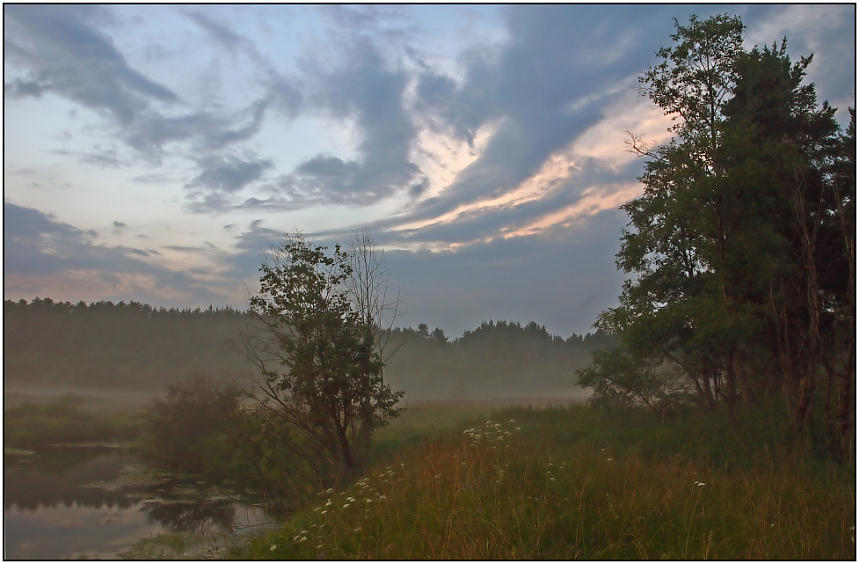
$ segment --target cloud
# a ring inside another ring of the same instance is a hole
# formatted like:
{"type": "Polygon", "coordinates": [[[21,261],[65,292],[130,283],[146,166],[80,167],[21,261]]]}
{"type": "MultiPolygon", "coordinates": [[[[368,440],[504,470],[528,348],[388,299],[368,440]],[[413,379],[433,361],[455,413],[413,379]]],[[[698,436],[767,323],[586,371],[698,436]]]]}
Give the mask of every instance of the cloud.
{"type": "Polygon", "coordinates": [[[140,299],[144,297],[156,302],[174,300],[178,303],[222,303],[225,297],[207,281],[193,277],[186,272],[174,270],[145,260],[151,253],[137,248],[99,245],[94,242],[97,233],[91,230],[85,231],[68,224],[56,221],[53,217],[38,210],[4,202],[4,288],[7,293],[12,292],[21,297],[31,297],[34,292],[60,299],[96,298],[101,299],[140,299]]]}
{"type": "MultiPolygon", "coordinates": [[[[420,169],[409,159],[409,150],[416,136],[416,129],[404,106],[404,94],[408,79],[407,73],[388,64],[375,43],[366,37],[353,37],[343,46],[346,57],[339,67],[330,72],[324,72],[314,78],[314,91],[313,102],[319,110],[330,114],[336,118],[352,118],[358,127],[362,137],[358,147],[360,161],[346,162],[336,157],[318,155],[302,163],[293,173],[294,190],[299,193],[310,192],[336,203],[367,204],[375,202],[409,186],[420,173],[420,169]]],[[[317,68],[324,68],[320,61],[317,68]]]]}
{"type": "Polygon", "coordinates": [[[4,10],[6,55],[11,63],[28,69],[28,77],[14,83],[17,87],[16,94],[39,95],[43,92],[50,91],[73,100],[97,112],[108,115],[123,125],[130,125],[139,114],[153,102],[174,103],[179,101],[178,96],[170,89],[149,79],[133,69],[108,36],[97,29],[92,23],[101,13],[100,7],[15,5],[4,10]]]}
{"type": "Polygon", "coordinates": [[[400,289],[401,318],[397,324],[415,326],[421,322],[443,327],[448,335],[456,336],[490,318],[505,318],[524,322],[535,320],[546,325],[551,332],[564,335],[589,330],[598,313],[616,303],[623,279],[613,263],[619,244],[619,227],[624,221],[621,211],[607,210],[588,217],[576,226],[549,230],[540,234],[478,243],[441,252],[390,250],[384,253],[386,271],[392,288],[400,289]]]}
{"type": "Polygon", "coordinates": [[[168,116],[153,112],[148,113],[121,134],[127,144],[152,160],[159,161],[164,151],[164,145],[169,143],[192,142],[192,153],[209,153],[251,138],[261,129],[268,103],[268,99],[261,99],[251,103],[248,107],[230,115],[205,111],[197,111],[177,116],[168,116]]]}
{"type": "Polygon", "coordinates": [[[283,240],[284,235],[283,231],[262,227],[263,220],[258,219],[251,222],[247,230],[236,236],[235,252],[226,259],[229,275],[237,279],[245,279],[256,274],[264,261],[266,253],[272,249],[272,245],[276,245],[283,240]]]}
{"type": "MultiPolygon", "coordinates": [[[[170,88],[151,79],[134,69],[104,30],[112,23],[110,10],[100,6],[61,6],[15,5],[6,10],[5,44],[8,67],[23,75],[5,83],[4,90],[12,98],[53,93],[95,111],[115,130],[111,133],[150,163],[160,164],[166,143],[191,143],[190,150],[196,154],[218,151],[251,138],[260,131],[269,104],[294,113],[301,97],[285,78],[271,73],[265,77],[267,92],[245,108],[232,112],[196,107],[190,111],[184,110],[191,102],[182,99],[170,88]]],[[[202,14],[190,14],[194,20],[222,42],[239,41],[240,37],[202,14]]],[[[108,151],[85,155],[85,162],[99,166],[117,166],[115,152],[108,151]]]]}
{"type": "Polygon", "coordinates": [[[293,78],[288,78],[260,53],[251,38],[240,34],[235,31],[226,23],[217,20],[211,16],[210,12],[204,13],[197,11],[186,11],[185,15],[198,25],[215,44],[224,49],[235,58],[244,55],[254,67],[258,75],[256,80],[266,93],[263,100],[257,104],[264,103],[264,107],[272,106],[289,119],[296,117],[304,101],[299,81],[293,78]]]}
{"type": "Polygon", "coordinates": [[[231,192],[235,192],[260,179],[265,171],[274,165],[271,160],[252,157],[244,159],[233,155],[225,156],[212,156],[201,159],[198,164],[202,170],[199,175],[186,185],[187,188],[200,187],[209,190],[231,192]]]}
{"type": "Polygon", "coordinates": [[[655,29],[667,29],[670,22],[661,8],[638,6],[511,6],[506,9],[506,18],[510,39],[499,52],[475,49],[465,55],[466,72],[464,81],[459,85],[449,77],[428,70],[420,78],[416,91],[416,107],[431,114],[438,127],[445,126],[472,145],[475,130],[493,120],[497,121],[496,131],[479,157],[435,198],[417,203],[406,219],[413,221],[437,217],[463,204],[501,195],[514,189],[534,174],[552,153],[569,144],[599,121],[606,118],[605,111],[618,97],[636,88],[636,76],[651,61],[651,53],[640,48],[640,40],[655,29]],[[614,31],[625,22],[634,23],[622,37],[614,31]]]}
{"type": "Polygon", "coordinates": [[[12,98],[33,97],[39,98],[47,90],[46,85],[35,80],[23,80],[18,78],[10,82],[4,84],[4,94],[8,97],[12,98]]]}
{"type": "Polygon", "coordinates": [[[235,51],[245,40],[245,39],[224,25],[215,21],[214,19],[203,13],[198,11],[189,11],[185,14],[223,46],[231,51],[235,51]]]}

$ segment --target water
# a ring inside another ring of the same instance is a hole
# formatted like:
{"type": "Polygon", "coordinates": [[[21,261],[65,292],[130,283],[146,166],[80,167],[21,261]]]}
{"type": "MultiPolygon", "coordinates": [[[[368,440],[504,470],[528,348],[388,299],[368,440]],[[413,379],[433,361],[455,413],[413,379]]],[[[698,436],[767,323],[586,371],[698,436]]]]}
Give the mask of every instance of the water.
{"type": "MultiPolygon", "coordinates": [[[[127,556],[133,547],[140,547],[140,539],[152,539],[163,533],[180,533],[181,548],[214,555],[236,535],[270,525],[272,521],[261,506],[185,478],[165,478],[157,481],[137,479],[127,470],[137,462],[133,455],[122,449],[98,447],[58,447],[35,455],[4,455],[4,558],[9,559],[41,560],[47,559],[92,558],[112,559],[127,556]]],[[[164,557],[177,556],[166,551],[164,557]]]]}

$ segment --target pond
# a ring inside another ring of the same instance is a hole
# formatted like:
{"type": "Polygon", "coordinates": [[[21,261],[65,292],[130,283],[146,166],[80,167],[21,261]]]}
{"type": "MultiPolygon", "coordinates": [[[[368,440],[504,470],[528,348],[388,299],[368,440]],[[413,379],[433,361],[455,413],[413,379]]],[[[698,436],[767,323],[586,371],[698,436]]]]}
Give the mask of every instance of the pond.
{"type": "Polygon", "coordinates": [[[4,558],[33,560],[90,558],[103,559],[132,558],[174,558],[182,556],[223,557],[223,549],[240,535],[274,524],[274,520],[261,503],[239,497],[187,477],[145,474],[131,452],[122,448],[72,446],[52,448],[43,452],[4,454],[4,558]]]}

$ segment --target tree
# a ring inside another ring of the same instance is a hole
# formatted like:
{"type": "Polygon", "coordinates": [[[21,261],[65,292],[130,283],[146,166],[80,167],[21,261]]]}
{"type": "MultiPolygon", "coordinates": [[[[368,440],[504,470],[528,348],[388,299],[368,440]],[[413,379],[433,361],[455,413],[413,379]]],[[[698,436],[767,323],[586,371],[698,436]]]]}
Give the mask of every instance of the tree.
{"type": "Polygon", "coordinates": [[[439,344],[443,344],[447,343],[448,339],[444,333],[443,329],[436,327],[433,331],[430,337],[432,341],[433,341],[439,344]]]}
{"type": "MultiPolygon", "coordinates": [[[[402,341],[392,343],[391,339],[394,334],[391,330],[399,315],[399,294],[394,296],[390,292],[384,269],[383,252],[378,248],[367,230],[363,228],[352,237],[346,257],[349,267],[349,274],[345,281],[345,285],[350,301],[357,313],[361,324],[372,331],[376,354],[381,362],[379,369],[379,383],[384,384],[383,368],[403,345],[402,341]]],[[[371,436],[372,426],[364,425],[359,440],[363,447],[368,448],[371,436]]]]}
{"type": "Polygon", "coordinates": [[[667,383],[678,368],[705,405],[713,407],[726,402],[733,416],[735,402],[755,403],[763,396],[781,390],[797,424],[803,427],[811,411],[818,378],[827,369],[826,416],[830,427],[847,428],[844,403],[854,379],[855,337],[849,335],[855,325],[855,132],[840,135],[831,106],[818,107],[813,84],[802,84],[811,56],[792,65],[785,45],[742,50],[742,21],[719,15],[704,21],[692,17],[687,27],[675,22],[674,45],[657,52],[663,61],[642,75],[643,92],[675,119],[674,138],[666,145],[650,148],[635,134],[629,144],[633,152],[648,159],[641,180],[645,187],[643,195],[622,206],[630,218],[617,259],[618,267],[635,276],[624,284],[619,306],[601,314],[597,327],[622,335],[623,347],[614,353],[619,358],[597,357],[594,368],[579,375],[592,385],[599,390],[626,389],[626,397],[645,403],[640,390],[660,390],[659,377],[667,383]],[[839,382],[838,416],[830,408],[831,386],[839,382]]]}
{"type": "Polygon", "coordinates": [[[313,465],[321,479],[325,468],[320,462],[320,451],[334,469],[352,471],[356,465],[356,449],[362,438],[401,412],[395,406],[403,393],[394,391],[381,380],[382,363],[375,344],[373,329],[359,304],[354,303],[347,284],[353,271],[348,254],[337,244],[331,254],[325,246],[311,246],[301,234],[286,238],[282,246],[273,250],[260,268],[260,292],[250,299],[250,313],[259,323],[262,331],[245,339],[246,350],[261,372],[262,405],[273,416],[286,422],[290,431],[283,436],[284,446],[313,465]]]}
{"type": "Polygon", "coordinates": [[[786,40],[779,46],[756,48],[738,58],[736,66],[739,78],[733,98],[725,104],[725,138],[720,155],[734,190],[744,195],[744,207],[757,206],[756,225],[746,230],[759,241],[769,240],[767,275],[755,286],[747,285],[745,299],[759,304],[769,320],[770,347],[780,368],[778,382],[796,422],[802,426],[812,411],[815,394],[824,365],[828,375],[824,403],[829,430],[835,425],[830,400],[833,378],[852,381],[852,369],[845,371],[844,361],[855,361],[855,336],[845,337],[841,328],[853,325],[855,265],[855,231],[850,219],[855,198],[855,143],[839,132],[834,109],[825,102],[818,108],[814,84],[802,84],[811,56],[792,64],[787,54],[786,40]]]}
{"type": "Polygon", "coordinates": [[[383,252],[379,249],[366,229],[362,229],[353,236],[346,256],[350,269],[350,273],[345,282],[351,302],[359,314],[361,322],[364,326],[373,328],[376,350],[383,363],[387,363],[400,347],[402,343],[391,344],[392,327],[399,316],[399,294],[393,295],[389,288],[384,269],[383,252]]]}
{"type": "Polygon", "coordinates": [[[640,364],[661,367],[667,362],[679,368],[692,382],[703,399],[712,406],[723,397],[732,407],[737,393],[737,349],[747,332],[747,319],[731,300],[727,280],[719,276],[719,264],[726,256],[730,230],[726,223],[726,205],[713,190],[721,172],[716,165],[723,103],[737,80],[732,61],[742,49],[743,24],[739,18],[720,15],[701,22],[693,16],[686,27],[675,20],[675,32],[671,37],[675,45],[657,51],[662,61],[641,75],[642,91],[677,122],[671,129],[676,134],[669,144],[654,148],[645,146],[640,137],[632,136],[630,147],[634,153],[648,158],[642,178],[645,193],[622,207],[631,218],[616,260],[619,268],[637,276],[624,284],[619,306],[602,313],[596,327],[608,332],[622,335],[625,351],[640,364]]]}

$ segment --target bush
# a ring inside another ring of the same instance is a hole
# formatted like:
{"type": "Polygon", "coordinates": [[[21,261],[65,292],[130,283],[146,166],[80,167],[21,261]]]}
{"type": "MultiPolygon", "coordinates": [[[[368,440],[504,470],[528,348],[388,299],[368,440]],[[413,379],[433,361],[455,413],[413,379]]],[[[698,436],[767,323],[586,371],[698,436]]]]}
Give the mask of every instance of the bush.
{"type": "Polygon", "coordinates": [[[219,384],[207,379],[198,377],[178,384],[172,385],[165,394],[156,397],[145,413],[144,429],[140,442],[140,450],[147,459],[170,469],[203,474],[207,468],[219,467],[223,471],[223,464],[214,464],[212,460],[221,459],[232,451],[225,444],[232,428],[241,414],[241,402],[244,392],[234,384],[219,384]]]}

